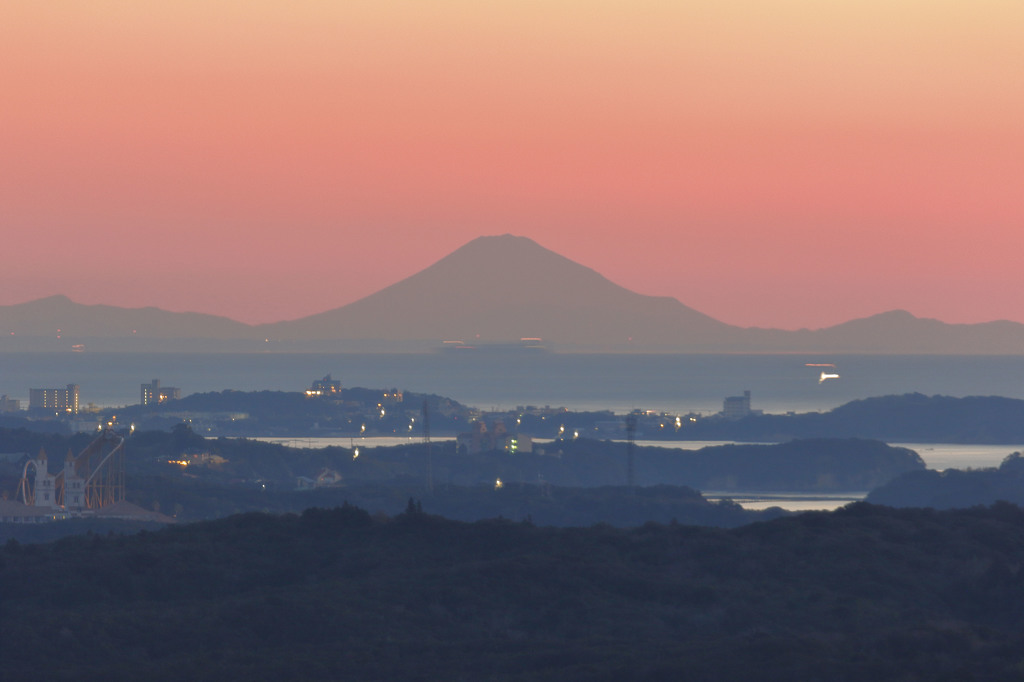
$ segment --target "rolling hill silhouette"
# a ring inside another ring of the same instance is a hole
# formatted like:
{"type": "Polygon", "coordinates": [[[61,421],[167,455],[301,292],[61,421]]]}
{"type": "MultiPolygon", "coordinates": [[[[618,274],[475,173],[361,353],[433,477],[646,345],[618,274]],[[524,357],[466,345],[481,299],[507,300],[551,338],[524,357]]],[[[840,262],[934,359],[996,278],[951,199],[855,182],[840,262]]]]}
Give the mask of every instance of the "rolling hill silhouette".
{"type": "Polygon", "coordinates": [[[127,308],[105,305],[88,305],[77,303],[62,295],[57,295],[19,304],[0,307],[0,335],[53,338],[59,335],[70,338],[122,338],[133,337],[147,339],[234,339],[255,336],[251,326],[220,316],[188,312],[170,312],[153,307],[127,308]]]}

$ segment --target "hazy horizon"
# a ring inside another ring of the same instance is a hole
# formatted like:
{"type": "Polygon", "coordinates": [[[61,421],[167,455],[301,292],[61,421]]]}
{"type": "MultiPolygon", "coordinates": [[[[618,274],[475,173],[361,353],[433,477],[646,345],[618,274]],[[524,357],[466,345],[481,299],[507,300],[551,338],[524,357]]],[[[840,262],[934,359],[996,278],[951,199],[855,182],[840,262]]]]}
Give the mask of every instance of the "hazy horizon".
{"type": "MultiPolygon", "coordinates": [[[[9,304],[4,304],[0,303],[0,306],[7,305],[19,305],[33,302],[48,298],[64,298],[69,300],[73,303],[84,305],[91,305],[108,306],[120,308],[127,310],[138,310],[146,308],[157,308],[166,312],[185,313],[195,313],[207,315],[214,315],[218,317],[222,317],[233,322],[238,322],[255,328],[264,325],[272,325],[276,323],[295,321],[314,315],[345,307],[347,304],[328,309],[316,311],[301,317],[288,317],[277,320],[271,320],[264,322],[247,322],[229,314],[225,315],[198,310],[184,309],[173,309],[150,305],[130,306],[121,306],[105,301],[86,302],[73,295],[69,295],[64,292],[58,292],[47,296],[20,301],[16,301],[9,304]]],[[[913,311],[907,311],[900,309],[891,309],[889,310],[880,310],[869,313],[861,318],[852,318],[844,320],[840,320],[829,326],[833,326],[858,319],[862,319],[893,312],[908,312],[916,317],[927,319],[938,319],[936,318],[925,318],[924,316],[914,315],[913,311]]],[[[788,328],[781,325],[769,325],[761,328],[792,331],[800,329],[824,329],[828,327],[816,327],[788,328]]],[[[438,263],[429,263],[416,270],[413,274],[416,275],[429,271],[438,263]]],[[[387,285],[380,290],[374,292],[370,292],[365,298],[369,297],[391,287],[396,284],[402,284],[407,277],[387,285]]],[[[492,240],[497,238],[504,239],[511,237],[517,239],[521,239],[516,235],[511,235],[507,234],[500,236],[487,236],[487,238],[492,240]]],[[[982,320],[980,323],[996,321],[1003,321],[1007,318],[1002,318],[998,320],[982,320]]],[[[938,320],[950,324],[954,324],[947,320],[938,320]]],[[[473,241],[478,242],[482,239],[478,237],[473,241]]],[[[686,305],[687,301],[678,301],[686,305]]],[[[718,320],[712,314],[708,316],[718,320]]],[[[603,273],[596,273],[603,278],[603,273]]],[[[705,315],[704,311],[696,311],[705,315]]],[[[611,283],[617,286],[621,286],[616,283],[611,283]]],[[[547,250],[542,247],[543,252],[547,250]]],[[[446,257],[453,254],[446,254],[446,257]]],[[[469,244],[458,247],[467,246],[469,244]]]]}

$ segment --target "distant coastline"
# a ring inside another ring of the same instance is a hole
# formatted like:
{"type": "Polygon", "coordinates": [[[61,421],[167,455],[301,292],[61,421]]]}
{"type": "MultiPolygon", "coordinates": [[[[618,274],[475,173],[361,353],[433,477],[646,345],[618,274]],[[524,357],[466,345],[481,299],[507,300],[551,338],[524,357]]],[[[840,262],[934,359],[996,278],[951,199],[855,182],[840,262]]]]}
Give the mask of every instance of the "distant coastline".
{"type": "Polygon", "coordinates": [[[0,394],[26,401],[31,387],[80,385],[83,404],[116,407],[139,403],[139,385],[158,377],[167,385],[181,387],[183,395],[228,389],[243,391],[301,391],[313,380],[331,372],[347,386],[386,387],[443,395],[481,409],[512,409],[519,405],[552,405],[577,410],[610,410],[621,414],[635,409],[708,414],[722,410],[723,398],[751,389],[753,406],[770,414],[826,411],[851,401],[885,395],[1002,396],[1024,400],[1024,356],[957,356],[749,354],[565,354],[557,352],[476,353],[355,353],[333,352],[283,353],[120,353],[91,351],[80,353],[0,353],[0,394]],[[841,379],[819,383],[819,370],[804,365],[822,359],[837,364],[841,379]]]}

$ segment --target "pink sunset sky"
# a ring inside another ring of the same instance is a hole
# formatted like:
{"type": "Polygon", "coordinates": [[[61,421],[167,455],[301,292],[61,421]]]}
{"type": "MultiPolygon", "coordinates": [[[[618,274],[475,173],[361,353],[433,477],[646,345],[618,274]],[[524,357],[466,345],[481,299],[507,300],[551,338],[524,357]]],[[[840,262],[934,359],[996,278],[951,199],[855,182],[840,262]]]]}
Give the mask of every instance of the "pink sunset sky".
{"type": "Polygon", "coordinates": [[[951,322],[1024,319],[1024,4],[1018,0],[637,0],[276,2],[12,0],[0,10],[0,305],[61,293],[81,302],[208,312],[252,323],[296,318],[350,303],[428,266],[476,236],[506,232],[525,236],[642,294],[670,296],[725,322],[746,326],[820,327],[897,308],[951,322]]]}

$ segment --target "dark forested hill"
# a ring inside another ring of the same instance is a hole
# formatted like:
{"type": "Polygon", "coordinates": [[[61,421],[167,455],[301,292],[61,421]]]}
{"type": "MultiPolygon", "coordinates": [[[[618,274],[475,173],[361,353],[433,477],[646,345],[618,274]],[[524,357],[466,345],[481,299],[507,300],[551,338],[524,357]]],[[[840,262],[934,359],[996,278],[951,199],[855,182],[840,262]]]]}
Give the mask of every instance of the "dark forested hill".
{"type": "Polygon", "coordinates": [[[311,509],[297,517],[250,514],[127,537],[83,536],[31,547],[9,542],[0,551],[0,630],[5,678],[195,680],[459,679],[522,680],[1019,680],[1024,642],[1024,511],[1011,505],[954,512],[886,509],[859,503],[831,514],[814,513],[728,531],[657,523],[626,531],[603,526],[559,530],[500,520],[472,523],[449,522],[411,509],[395,518],[375,517],[357,508],[311,509]]]}
{"type": "Polygon", "coordinates": [[[990,504],[1000,501],[1024,504],[1024,457],[1019,453],[1013,453],[1005,459],[999,467],[973,470],[918,471],[905,474],[872,491],[868,497],[870,502],[897,507],[929,507],[939,509],[961,508],[990,504]]]}
{"type": "MultiPolygon", "coordinates": [[[[675,416],[664,414],[637,415],[637,437],[654,440],[733,440],[755,442],[780,442],[793,439],[830,438],[865,438],[893,442],[996,443],[1024,443],[1024,400],[997,396],[955,397],[915,393],[858,399],[823,413],[753,414],[737,420],[711,416],[680,420],[678,427],[675,416]]],[[[193,395],[164,405],[132,406],[116,411],[118,418],[151,428],[167,428],[180,421],[184,413],[222,413],[213,433],[257,435],[359,435],[364,424],[368,433],[407,435],[410,418],[419,418],[424,399],[428,401],[434,434],[453,434],[466,430],[472,410],[454,401],[434,395],[407,394],[403,403],[390,407],[384,419],[378,416],[382,390],[345,389],[339,400],[311,400],[301,393],[228,391],[193,395]],[[244,413],[246,418],[231,422],[230,413],[244,413]]],[[[624,417],[605,412],[565,412],[556,419],[512,412],[504,415],[506,426],[520,419],[522,432],[537,437],[553,437],[559,424],[585,434],[618,422],[620,429],[609,433],[625,439],[624,417]]]]}
{"type": "MultiPolygon", "coordinates": [[[[737,419],[701,415],[637,414],[636,433],[640,440],[729,440],[764,443],[816,438],[862,438],[892,442],[1009,444],[1024,444],[1024,400],[997,396],[956,397],[915,393],[858,399],[822,413],[753,414],[737,419]]],[[[377,435],[422,437],[422,408],[426,402],[434,436],[452,436],[467,431],[480,412],[451,399],[432,394],[402,393],[396,389],[347,388],[336,396],[310,397],[301,392],[263,391],[254,392],[224,391],[194,394],[178,400],[144,406],[136,405],[107,410],[97,417],[97,422],[117,419],[119,423],[134,423],[138,428],[167,430],[189,419],[197,431],[208,435],[304,437],[317,436],[352,437],[377,435]],[[402,396],[400,401],[389,400],[387,396],[402,396]]],[[[515,411],[488,414],[487,420],[491,426],[500,420],[506,428],[515,423],[517,432],[539,439],[558,437],[560,425],[566,431],[625,439],[625,415],[603,412],[573,412],[559,409],[556,416],[515,411]]],[[[31,419],[19,414],[0,418],[1,428],[69,433],[67,422],[31,419]]]]}
{"type": "MultiPolygon", "coordinates": [[[[241,500],[243,495],[230,491],[290,492],[327,469],[337,474],[340,486],[390,485],[407,491],[411,485],[423,490],[431,479],[439,491],[454,487],[492,487],[498,482],[569,488],[627,486],[628,453],[626,443],[579,438],[543,444],[537,451],[510,453],[501,449],[469,454],[450,441],[427,445],[418,441],[394,447],[333,447],[318,449],[292,448],[273,443],[233,438],[204,439],[181,423],[170,432],[137,431],[126,440],[129,499],[143,491],[142,481],[165,481],[163,495],[157,483],[152,486],[152,499],[131,499],[147,509],[158,499],[165,510],[182,506],[187,517],[196,518],[190,502],[179,496],[186,481],[206,484],[207,495],[241,500]],[[215,496],[212,491],[219,487],[224,493],[215,496]]],[[[875,441],[856,439],[814,439],[769,445],[743,444],[692,450],[637,446],[634,455],[635,482],[639,487],[676,486],[720,492],[778,491],[827,493],[869,490],[907,472],[925,468],[916,452],[875,441]]],[[[84,434],[68,437],[0,430],[0,451],[37,453],[44,446],[51,456],[82,449],[92,437],[84,434]]],[[[18,462],[0,465],[0,488],[13,497],[22,468],[18,462]]],[[[246,506],[228,507],[228,512],[264,508],[265,502],[246,498],[246,506]]],[[[281,510],[297,510],[293,507],[269,507],[281,510]]]]}
{"type": "MultiPolygon", "coordinates": [[[[994,396],[972,397],[927,396],[919,393],[857,399],[824,413],[815,412],[783,415],[755,414],[736,420],[708,418],[684,424],[678,433],[670,432],[670,436],[700,440],[721,439],[766,442],[776,442],[797,438],[838,438],[851,437],[876,439],[891,442],[983,443],[1024,443],[1024,400],[994,396]]],[[[656,437],[659,431],[657,424],[647,424],[649,433],[656,437]]]]}
{"type": "Polygon", "coordinates": [[[134,405],[108,410],[104,415],[108,420],[114,416],[121,423],[133,423],[139,428],[168,430],[186,421],[203,433],[232,436],[284,436],[307,437],[316,435],[342,437],[412,435],[410,425],[416,424],[415,436],[420,436],[424,404],[436,433],[454,434],[466,430],[471,409],[451,399],[432,394],[402,392],[396,389],[371,389],[354,387],[343,389],[335,395],[312,396],[296,391],[242,391],[230,390],[192,394],[177,400],[147,405],[134,405]]]}

